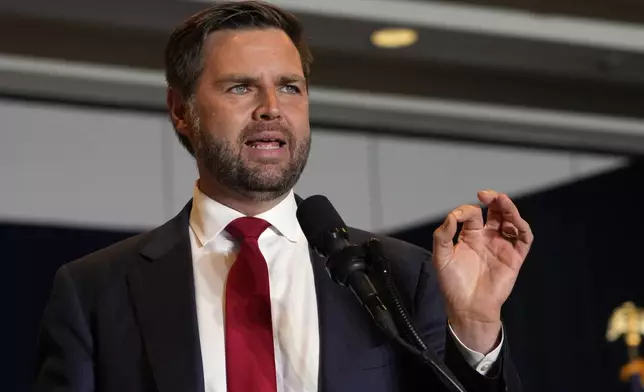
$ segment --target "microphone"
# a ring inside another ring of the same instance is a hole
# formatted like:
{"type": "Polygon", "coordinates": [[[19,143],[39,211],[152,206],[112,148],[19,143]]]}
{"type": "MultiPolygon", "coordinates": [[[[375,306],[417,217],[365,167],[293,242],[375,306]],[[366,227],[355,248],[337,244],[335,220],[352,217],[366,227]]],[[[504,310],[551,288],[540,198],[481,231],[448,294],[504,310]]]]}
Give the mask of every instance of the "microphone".
{"type": "MultiPolygon", "coordinates": [[[[338,213],[327,198],[321,195],[314,195],[301,202],[297,210],[296,215],[302,229],[309,243],[318,253],[327,258],[326,269],[331,279],[342,286],[350,288],[359,301],[366,309],[378,327],[389,337],[429,366],[437,375],[448,389],[458,392],[466,392],[465,389],[435,353],[423,343],[416,347],[403,339],[391,313],[381,299],[377,290],[366,273],[367,265],[365,259],[374,256],[363,246],[356,245],[350,242],[347,227],[338,213]]],[[[412,335],[418,335],[411,321],[406,327],[412,335]]]]}
{"type": "Polygon", "coordinates": [[[316,195],[308,198],[299,204],[296,215],[302,229],[309,243],[318,253],[327,258],[326,269],[332,280],[342,286],[350,288],[359,301],[366,309],[377,325],[388,337],[398,340],[400,336],[395,323],[389,311],[382,301],[378,292],[365,272],[367,267],[365,260],[367,255],[364,247],[350,243],[346,225],[336,210],[327,198],[321,195],[316,195]]]}

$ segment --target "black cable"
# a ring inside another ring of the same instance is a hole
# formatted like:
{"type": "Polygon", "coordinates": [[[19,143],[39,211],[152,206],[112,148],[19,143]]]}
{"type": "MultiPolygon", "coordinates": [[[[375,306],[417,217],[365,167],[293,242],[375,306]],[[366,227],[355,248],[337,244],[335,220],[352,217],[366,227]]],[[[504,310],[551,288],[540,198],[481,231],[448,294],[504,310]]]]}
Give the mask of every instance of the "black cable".
{"type": "Polygon", "coordinates": [[[409,341],[421,351],[427,350],[427,346],[418,332],[413,323],[410,316],[402,302],[389,268],[389,263],[382,253],[380,240],[372,239],[367,244],[367,251],[369,255],[369,259],[372,260],[374,269],[380,276],[387,291],[385,299],[389,308],[393,310],[393,315],[397,322],[402,326],[402,333],[406,336],[409,341]]]}
{"type": "Polygon", "coordinates": [[[366,245],[367,249],[367,259],[370,263],[370,269],[377,273],[386,290],[384,298],[387,307],[391,310],[393,318],[398,325],[400,333],[395,336],[390,335],[399,345],[431,367],[450,389],[459,392],[467,392],[449,369],[433,350],[427,346],[420,335],[402,301],[390,271],[387,258],[382,253],[380,241],[374,238],[369,241],[366,245]],[[402,335],[408,339],[403,339],[402,335]]]}

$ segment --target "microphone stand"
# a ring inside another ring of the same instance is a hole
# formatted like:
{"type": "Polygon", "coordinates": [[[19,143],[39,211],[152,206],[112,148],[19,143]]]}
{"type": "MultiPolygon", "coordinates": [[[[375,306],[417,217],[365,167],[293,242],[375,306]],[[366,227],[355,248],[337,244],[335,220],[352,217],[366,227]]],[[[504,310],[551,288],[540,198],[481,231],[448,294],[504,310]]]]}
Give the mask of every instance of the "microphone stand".
{"type": "Polygon", "coordinates": [[[449,369],[433,350],[426,345],[403,304],[390,273],[388,260],[384,257],[380,241],[373,238],[364,245],[366,252],[365,260],[371,270],[377,272],[386,291],[385,302],[388,307],[395,324],[398,328],[391,328],[391,323],[382,324],[382,317],[374,318],[379,327],[396,343],[432,369],[446,386],[451,390],[457,392],[467,392],[449,369]]]}

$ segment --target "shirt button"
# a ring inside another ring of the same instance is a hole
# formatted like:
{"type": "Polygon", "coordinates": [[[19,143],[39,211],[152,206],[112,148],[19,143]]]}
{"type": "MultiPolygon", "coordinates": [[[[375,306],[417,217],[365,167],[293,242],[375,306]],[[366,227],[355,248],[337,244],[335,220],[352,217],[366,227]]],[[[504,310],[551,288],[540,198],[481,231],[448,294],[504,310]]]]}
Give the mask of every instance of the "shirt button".
{"type": "Polygon", "coordinates": [[[486,371],[490,368],[490,364],[489,363],[485,363],[481,365],[480,368],[481,371],[486,371]]]}

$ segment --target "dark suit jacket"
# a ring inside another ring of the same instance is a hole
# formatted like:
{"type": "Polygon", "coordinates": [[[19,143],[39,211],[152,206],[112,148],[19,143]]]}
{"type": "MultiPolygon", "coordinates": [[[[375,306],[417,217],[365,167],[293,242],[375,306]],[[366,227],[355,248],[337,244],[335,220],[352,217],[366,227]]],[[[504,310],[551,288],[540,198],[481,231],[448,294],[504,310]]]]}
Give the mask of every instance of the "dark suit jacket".
{"type": "MultiPolygon", "coordinates": [[[[188,226],[191,201],[177,216],[159,228],[123,241],[61,267],[56,274],[49,302],[43,317],[37,356],[36,391],[181,392],[204,392],[203,375],[194,294],[193,274],[188,226]]],[[[440,391],[444,390],[432,372],[398,350],[385,339],[350,291],[332,282],[326,273],[323,260],[315,252],[311,252],[319,312],[320,350],[319,390],[325,392],[349,392],[440,391]]],[[[446,320],[441,297],[427,250],[390,238],[380,238],[386,255],[391,258],[392,274],[397,282],[401,296],[428,345],[445,358],[447,364],[469,391],[520,391],[520,386],[505,343],[498,365],[485,377],[479,375],[463,359],[446,330],[446,320]]],[[[373,234],[350,229],[351,240],[357,243],[367,241],[373,234]]]]}

